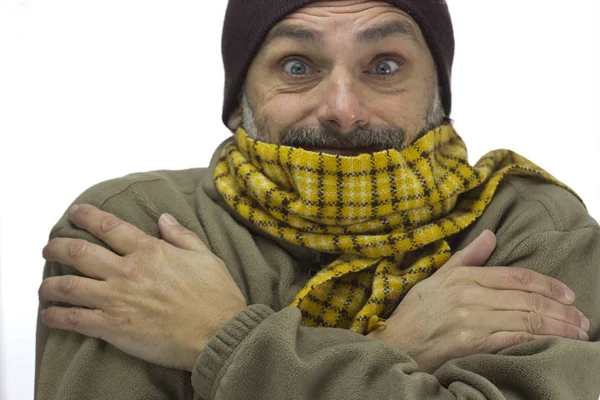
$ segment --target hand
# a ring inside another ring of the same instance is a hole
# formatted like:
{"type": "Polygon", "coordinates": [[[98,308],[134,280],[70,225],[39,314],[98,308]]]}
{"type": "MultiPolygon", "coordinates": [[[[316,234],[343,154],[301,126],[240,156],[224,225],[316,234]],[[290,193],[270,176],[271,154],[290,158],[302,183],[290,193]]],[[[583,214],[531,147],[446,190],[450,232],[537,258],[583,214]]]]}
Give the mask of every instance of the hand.
{"type": "Polygon", "coordinates": [[[114,252],[84,240],[63,238],[52,239],[44,248],[43,255],[46,260],[59,262],[73,267],[87,277],[59,276],[45,279],[39,289],[39,300],[69,303],[77,307],[50,307],[42,312],[42,320],[48,327],[72,331],[103,340],[133,356],[165,367],[192,370],[201,351],[222,325],[247,307],[246,301],[223,262],[208,250],[196,235],[179,224],[169,225],[167,214],[161,217],[158,225],[163,240],[148,236],[137,228],[90,205],[73,206],[68,212],[74,224],[86,230],[106,243],[114,252]]]}
{"type": "Polygon", "coordinates": [[[466,248],[456,254],[432,276],[414,286],[387,321],[387,326],[371,332],[368,337],[385,341],[413,357],[423,371],[432,372],[449,360],[473,354],[485,353],[490,354],[518,344],[550,336],[588,340],[589,321],[573,306],[574,294],[563,284],[557,280],[525,269],[514,267],[481,267],[489,257],[496,245],[495,235],[490,231],[485,231],[466,248]]]}

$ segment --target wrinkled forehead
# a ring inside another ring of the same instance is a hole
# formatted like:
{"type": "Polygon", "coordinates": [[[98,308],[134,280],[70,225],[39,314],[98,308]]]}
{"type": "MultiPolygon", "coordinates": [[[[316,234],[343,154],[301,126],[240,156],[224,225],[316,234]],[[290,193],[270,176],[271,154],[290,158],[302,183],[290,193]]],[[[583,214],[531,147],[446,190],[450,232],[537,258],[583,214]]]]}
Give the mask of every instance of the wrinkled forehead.
{"type": "Polygon", "coordinates": [[[284,40],[291,40],[305,42],[321,47],[335,36],[343,34],[346,39],[350,39],[357,44],[371,44],[388,37],[395,36],[410,40],[417,46],[426,46],[425,40],[417,23],[405,12],[399,8],[383,1],[348,0],[328,1],[315,2],[305,6],[288,15],[275,25],[269,32],[263,43],[263,48],[273,43],[284,40]]]}
{"type": "Polygon", "coordinates": [[[362,0],[328,0],[326,1],[313,1],[289,14],[286,18],[290,18],[302,14],[320,16],[346,16],[350,18],[355,18],[366,13],[372,13],[376,14],[390,12],[399,13],[408,16],[402,9],[386,1],[362,0]]]}

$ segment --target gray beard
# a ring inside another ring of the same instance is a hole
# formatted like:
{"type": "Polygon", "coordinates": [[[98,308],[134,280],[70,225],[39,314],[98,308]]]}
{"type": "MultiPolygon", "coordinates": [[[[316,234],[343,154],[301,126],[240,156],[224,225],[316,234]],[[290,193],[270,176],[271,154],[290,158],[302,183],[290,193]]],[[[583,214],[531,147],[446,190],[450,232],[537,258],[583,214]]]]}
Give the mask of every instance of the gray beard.
{"type": "MultiPolygon", "coordinates": [[[[335,148],[364,148],[395,149],[400,150],[406,146],[406,131],[401,128],[381,127],[375,126],[359,127],[347,133],[343,133],[336,129],[325,126],[305,127],[293,128],[283,133],[279,144],[294,147],[335,148]]],[[[263,119],[256,115],[244,91],[241,103],[242,113],[242,125],[251,138],[265,142],[270,142],[267,124],[263,119]]],[[[438,89],[433,101],[425,114],[423,124],[415,140],[431,130],[443,124],[445,117],[442,104],[440,91],[438,89]]]]}
{"type": "Polygon", "coordinates": [[[282,134],[281,141],[281,145],[296,147],[335,148],[378,148],[383,149],[400,148],[406,136],[404,129],[395,129],[383,127],[379,127],[357,128],[348,133],[341,133],[339,130],[327,127],[303,127],[290,129],[282,134]]]}

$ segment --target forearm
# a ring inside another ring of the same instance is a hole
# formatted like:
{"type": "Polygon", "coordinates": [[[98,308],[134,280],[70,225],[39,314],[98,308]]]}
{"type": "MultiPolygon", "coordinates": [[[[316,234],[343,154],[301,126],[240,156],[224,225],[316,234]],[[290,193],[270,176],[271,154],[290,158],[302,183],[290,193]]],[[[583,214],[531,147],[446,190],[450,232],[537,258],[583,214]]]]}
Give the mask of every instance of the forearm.
{"type": "Polygon", "coordinates": [[[480,354],[450,361],[440,368],[435,374],[440,384],[450,389],[458,399],[468,398],[471,388],[469,387],[484,379],[490,384],[480,386],[488,399],[533,399],[560,400],[564,399],[597,400],[600,395],[600,343],[589,342],[560,338],[548,338],[527,343],[509,348],[496,354],[480,354]]]}
{"type": "MultiPolygon", "coordinates": [[[[190,382],[190,375],[188,371],[169,369],[151,364],[129,356],[105,342],[70,332],[55,330],[51,332],[39,332],[49,338],[45,343],[38,343],[38,350],[42,356],[38,361],[35,385],[35,400],[82,400],[86,399],[101,400],[116,400],[120,399],[135,400],[145,400],[190,399],[193,392],[190,382]]],[[[49,330],[42,326],[40,330],[49,330]]]]}
{"type": "MultiPolygon", "coordinates": [[[[407,356],[380,342],[348,330],[328,328],[309,328],[300,326],[300,313],[297,308],[289,307],[277,313],[263,305],[253,305],[227,324],[202,352],[192,376],[193,386],[203,399],[295,399],[376,398],[389,394],[395,370],[402,370],[401,374],[406,376],[405,384],[411,386],[410,380],[435,382],[435,378],[429,375],[418,373],[416,363],[407,356]]],[[[440,393],[439,399],[453,398],[440,393]]]]}
{"type": "MultiPolygon", "coordinates": [[[[35,400],[81,400],[85,399],[106,400],[190,399],[193,394],[189,372],[166,368],[146,362],[126,354],[104,341],[72,332],[48,328],[38,320],[36,344],[35,400]]],[[[46,263],[44,276],[56,276],[69,272],[69,267],[55,263],[46,263]]],[[[41,306],[45,308],[49,305],[42,302],[41,306]]]]}
{"type": "Polygon", "coordinates": [[[509,352],[498,355],[481,355],[468,357],[450,362],[433,375],[420,372],[416,363],[407,355],[380,341],[374,340],[347,330],[328,328],[309,328],[300,326],[300,312],[291,306],[277,313],[264,306],[253,305],[224,327],[199,357],[192,379],[195,390],[203,399],[339,399],[391,398],[414,399],[530,399],[535,398],[554,399],[577,398],[598,400],[590,395],[598,392],[597,373],[600,369],[600,348],[594,343],[550,339],[515,347],[509,352]],[[573,370],[580,370],[573,381],[573,370]]]}

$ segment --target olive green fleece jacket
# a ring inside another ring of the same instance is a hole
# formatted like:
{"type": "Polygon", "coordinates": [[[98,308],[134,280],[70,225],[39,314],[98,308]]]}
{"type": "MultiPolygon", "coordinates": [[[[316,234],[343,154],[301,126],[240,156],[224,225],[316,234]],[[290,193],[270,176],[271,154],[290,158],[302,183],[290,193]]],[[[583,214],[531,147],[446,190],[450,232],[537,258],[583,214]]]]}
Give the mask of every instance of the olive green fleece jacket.
{"type": "MultiPolygon", "coordinates": [[[[212,172],[220,152],[218,148],[209,168],[141,173],[101,183],[84,192],[74,203],[90,203],[135,225],[150,235],[158,237],[158,217],[165,212],[171,213],[185,226],[195,232],[228,267],[250,306],[225,325],[202,352],[192,373],[160,367],[129,356],[105,342],[71,332],[49,329],[38,321],[36,355],[35,398],[66,400],[101,399],[111,400],[192,399],[220,399],[237,400],[260,399],[363,399],[488,399],[597,400],[600,393],[600,227],[573,195],[560,187],[530,179],[513,177],[504,182],[484,215],[468,230],[452,238],[451,243],[456,251],[462,249],[486,228],[497,234],[498,246],[486,265],[520,266],[554,277],[568,285],[577,294],[576,305],[591,321],[590,342],[556,338],[543,339],[509,348],[497,354],[474,355],[449,361],[433,374],[420,372],[415,361],[406,354],[384,343],[345,329],[301,327],[299,309],[288,306],[308,280],[310,272],[328,260],[317,253],[273,239],[247,225],[230,212],[213,185],[212,172]]],[[[100,244],[99,240],[68,222],[66,212],[50,233],[50,237],[82,238],[100,244]]],[[[43,277],[78,273],[73,268],[49,261],[45,266],[43,277]]]]}

